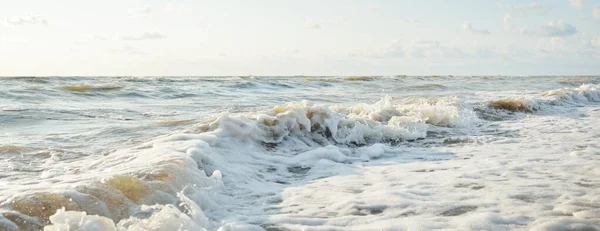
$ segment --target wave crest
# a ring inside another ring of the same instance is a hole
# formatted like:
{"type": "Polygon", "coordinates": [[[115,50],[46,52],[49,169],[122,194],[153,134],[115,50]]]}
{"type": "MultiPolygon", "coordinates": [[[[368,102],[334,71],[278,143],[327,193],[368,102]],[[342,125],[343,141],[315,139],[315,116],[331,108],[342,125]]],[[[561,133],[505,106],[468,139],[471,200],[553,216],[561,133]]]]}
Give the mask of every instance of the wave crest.
{"type": "Polygon", "coordinates": [[[575,88],[566,88],[555,90],[549,91],[544,93],[543,96],[549,97],[555,101],[558,101],[566,103],[581,103],[596,102],[600,102],[600,85],[594,84],[584,84],[579,87],[575,88]]]}
{"type": "Polygon", "coordinates": [[[530,103],[529,103],[524,99],[502,99],[498,100],[489,101],[488,106],[494,109],[506,110],[510,111],[521,112],[532,112],[535,110],[534,109],[530,103]]]}
{"type": "Polygon", "coordinates": [[[488,107],[495,109],[518,112],[526,112],[531,113],[540,110],[550,108],[551,106],[570,105],[574,105],[597,102],[600,102],[600,85],[590,84],[585,84],[575,88],[564,88],[545,92],[540,95],[542,96],[532,97],[527,97],[503,99],[490,101],[487,104],[488,107]]]}
{"type": "Polygon", "coordinates": [[[212,131],[231,137],[248,137],[266,143],[277,144],[290,137],[301,137],[325,144],[340,144],[363,145],[378,142],[395,142],[405,140],[413,140],[426,137],[429,125],[448,127],[470,127],[475,125],[478,121],[474,111],[456,98],[426,99],[411,99],[394,102],[391,98],[386,96],[379,101],[372,104],[358,104],[350,106],[312,104],[307,101],[293,102],[281,106],[277,106],[266,112],[260,113],[253,118],[233,117],[227,114],[222,115],[212,122],[199,125],[199,131],[205,132],[212,131]]]}

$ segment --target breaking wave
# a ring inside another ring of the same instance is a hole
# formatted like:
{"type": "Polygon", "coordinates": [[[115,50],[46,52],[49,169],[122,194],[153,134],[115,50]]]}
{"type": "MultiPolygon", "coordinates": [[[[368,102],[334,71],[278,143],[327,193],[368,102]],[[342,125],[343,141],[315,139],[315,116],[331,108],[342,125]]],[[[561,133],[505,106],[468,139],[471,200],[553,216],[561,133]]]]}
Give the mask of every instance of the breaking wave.
{"type": "MultiPolygon", "coordinates": [[[[183,133],[173,134],[129,149],[119,150],[92,163],[82,161],[77,185],[69,184],[70,180],[61,178],[53,169],[42,175],[57,182],[54,190],[14,196],[1,206],[7,210],[0,221],[0,225],[25,230],[38,230],[46,226],[44,230],[87,229],[111,230],[122,229],[175,229],[186,230],[216,229],[220,227],[257,228],[253,225],[235,224],[221,224],[217,218],[210,219],[203,212],[214,210],[228,199],[222,192],[224,183],[237,184],[242,181],[264,184],[284,184],[286,175],[306,171],[324,160],[343,163],[368,160],[382,155],[387,148],[379,143],[398,142],[426,138],[429,126],[464,128],[473,126],[479,121],[471,108],[456,98],[423,99],[415,98],[396,101],[387,96],[372,104],[358,104],[349,106],[313,104],[307,101],[293,102],[261,112],[236,116],[228,114],[222,114],[212,121],[195,125],[183,133]],[[266,177],[255,170],[276,166],[288,173],[266,177]]],[[[161,122],[166,125],[193,122],[191,120],[161,122]]],[[[242,186],[235,186],[241,191],[248,191],[242,186]]]]}

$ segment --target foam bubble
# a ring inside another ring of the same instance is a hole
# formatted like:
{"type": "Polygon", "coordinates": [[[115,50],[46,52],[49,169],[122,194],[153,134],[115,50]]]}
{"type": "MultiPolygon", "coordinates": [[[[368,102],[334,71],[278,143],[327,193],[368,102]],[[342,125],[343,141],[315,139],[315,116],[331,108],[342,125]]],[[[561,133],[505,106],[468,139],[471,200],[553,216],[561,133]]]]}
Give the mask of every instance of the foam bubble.
{"type": "Polygon", "coordinates": [[[96,215],[87,215],[86,212],[67,211],[66,212],[64,208],[59,210],[53,215],[49,219],[52,224],[44,227],[44,231],[56,231],[71,230],[94,231],[117,231],[116,227],[112,220],[107,218],[96,215]]]}

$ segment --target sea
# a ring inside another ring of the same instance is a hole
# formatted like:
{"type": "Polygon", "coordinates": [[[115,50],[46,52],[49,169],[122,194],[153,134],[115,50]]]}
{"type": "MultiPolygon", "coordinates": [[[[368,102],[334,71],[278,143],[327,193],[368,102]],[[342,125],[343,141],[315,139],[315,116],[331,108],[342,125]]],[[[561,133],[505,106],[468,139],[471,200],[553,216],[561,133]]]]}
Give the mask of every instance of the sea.
{"type": "Polygon", "coordinates": [[[223,231],[246,230],[288,231],[297,230],[600,230],[600,76],[303,76],[147,77],[0,77],[0,230],[95,230],[216,230],[223,231]]]}

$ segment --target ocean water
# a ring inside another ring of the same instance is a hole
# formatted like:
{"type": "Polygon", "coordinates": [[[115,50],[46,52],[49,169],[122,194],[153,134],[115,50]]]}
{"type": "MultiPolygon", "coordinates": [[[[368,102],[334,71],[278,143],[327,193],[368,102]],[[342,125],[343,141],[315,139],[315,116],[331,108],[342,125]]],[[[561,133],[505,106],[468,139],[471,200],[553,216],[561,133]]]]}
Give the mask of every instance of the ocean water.
{"type": "Polygon", "coordinates": [[[537,77],[491,76],[473,77],[439,76],[295,77],[0,77],[0,230],[394,230],[600,230],[600,76],[541,76],[537,77]]]}

